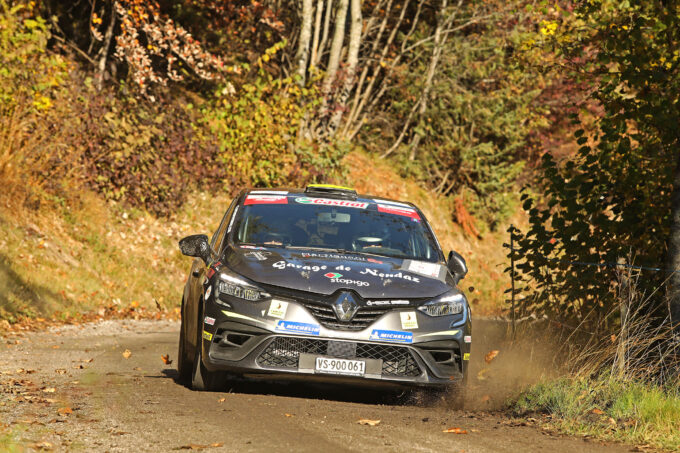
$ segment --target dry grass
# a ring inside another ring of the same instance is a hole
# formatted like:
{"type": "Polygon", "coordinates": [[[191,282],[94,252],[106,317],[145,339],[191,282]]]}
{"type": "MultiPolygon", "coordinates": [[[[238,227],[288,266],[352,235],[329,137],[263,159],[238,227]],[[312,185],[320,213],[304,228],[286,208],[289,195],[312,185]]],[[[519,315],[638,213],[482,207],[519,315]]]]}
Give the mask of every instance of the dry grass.
{"type": "Polygon", "coordinates": [[[181,255],[176,242],[185,235],[202,232],[209,233],[215,229],[229,200],[225,194],[215,197],[195,193],[173,219],[160,219],[143,212],[124,209],[118,205],[106,203],[96,194],[84,192],[77,201],[47,205],[38,210],[0,208],[0,318],[15,320],[23,316],[46,316],[55,312],[74,313],[100,309],[111,304],[119,306],[139,305],[154,308],[157,304],[169,309],[178,306],[190,261],[181,255]]]}
{"type": "MultiPolygon", "coordinates": [[[[563,349],[569,377],[546,381],[525,391],[514,405],[518,412],[536,411],[552,416],[551,424],[567,433],[587,435],[680,451],[680,393],[678,389],[680,382],[680,346],[663,308],[657,306],[655,294],[643,294],[637,291],[640,274],[630,269],[619,268],[617,289],[620,307],[608,317],[616,320],[615,327],[606,329],[601,326],[584,337],[580,328],[567,338],[563,349]]],[[[656,292],[664,291],[660,287],[656,292]]]]}

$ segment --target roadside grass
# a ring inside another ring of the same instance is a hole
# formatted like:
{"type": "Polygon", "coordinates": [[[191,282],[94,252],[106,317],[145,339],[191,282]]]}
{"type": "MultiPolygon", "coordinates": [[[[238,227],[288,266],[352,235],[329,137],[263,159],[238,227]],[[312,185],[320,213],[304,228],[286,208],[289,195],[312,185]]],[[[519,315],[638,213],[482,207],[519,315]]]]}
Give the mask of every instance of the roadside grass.
{"type": "Polygon", "coordinates": [[[20,437],[26,430],[25,426],[19,425],[6,426],[0,425],[0,452],[13,453],[23,452],[26,451],[24,444],[20,439],[20,437]]]}
{"type": "Polygon", "coordinates": [[[597,378],[563,378],[540,383],[525,391],[513,404],[514,411],[519,414],[536,412],[552,416],[548,424],[568,434],[586,435],[604,439],[649,446],[676,451],[680,449],[680,391],[677,382],[667,384],[663,387],[637,381],[622,381],[604,374],[597,378]]]}
{"type": "Polygon", "coordinates": [[[181,303],[181,292],[191,260],[181,255],[176,242],[187,234],[213,232],[231,199],[224,193],[214,194],[194,193],[172,218],[159,218],[147,213],[106,202],[94,193],[85,192],[69,202],[51,204],[46,200],[38,210],[0,206],[0,319],[13,323],[23,318],[50,317],[62,318],[90,311],[102,311],[107,307],[136,307],[174,309],[181,303]]]}

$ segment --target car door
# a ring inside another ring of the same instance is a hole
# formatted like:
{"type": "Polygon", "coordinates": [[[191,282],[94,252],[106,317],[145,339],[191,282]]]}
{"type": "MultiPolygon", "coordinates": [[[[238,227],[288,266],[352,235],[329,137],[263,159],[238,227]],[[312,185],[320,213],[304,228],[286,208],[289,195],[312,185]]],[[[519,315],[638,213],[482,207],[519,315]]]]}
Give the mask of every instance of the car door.
{"type": "MultiPolygon", "coordinates": [[[[204,292],[204,285],[208,268],[202,259],[198,258],[193,261],[189,278],[185,291],[185,306],[182,314],[185,318],[185,337],[194,348],[197,346],[198,330],[202,324],[202,320],[198,319],[201,306],[204,302],[203,298],[204,292]]],[[[218,257],[221,253],[221,248],[225,238],[229,221],[234,211],[238,197],[232,201],[219,226],[211,240],[211,247],[218,252],[218,257]]]]}

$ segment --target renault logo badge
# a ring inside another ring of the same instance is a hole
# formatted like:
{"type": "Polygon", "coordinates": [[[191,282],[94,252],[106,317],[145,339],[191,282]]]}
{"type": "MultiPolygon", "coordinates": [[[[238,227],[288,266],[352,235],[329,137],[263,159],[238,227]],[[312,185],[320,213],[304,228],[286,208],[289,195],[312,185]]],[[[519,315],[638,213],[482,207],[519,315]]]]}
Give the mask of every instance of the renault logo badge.
{"type": "Polygon", "coordinates": [[[335,301],[332,306],[335,313],[337,319],[340,321],[348,322],[352,320],[353,316],[355,315],[359,308],[358,304],[352,294],[348,292],[343,292],[335,301]]]}

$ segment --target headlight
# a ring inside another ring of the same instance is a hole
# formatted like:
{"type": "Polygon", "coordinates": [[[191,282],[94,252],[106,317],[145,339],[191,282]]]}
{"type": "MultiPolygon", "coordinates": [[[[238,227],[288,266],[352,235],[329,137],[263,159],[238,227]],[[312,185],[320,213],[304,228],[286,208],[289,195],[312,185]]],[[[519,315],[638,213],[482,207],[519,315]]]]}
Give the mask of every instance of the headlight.
{"type": "Polygon", "coordinates": [[[426,303],[419,307],[418,310],[430,316],[442,316],[460,314],[464,312],[466,301],[464,294],[457,293],[455,294],[448,294],[426,303]]]}
{"type": "Polygon", "coordinates": [[[250,301],[258,301],[270,296],[266,293],[247,281],[234,275],[222,271],[215,283],[215,300],[219,302],[222,295],[226,295],[250,301]]]}

